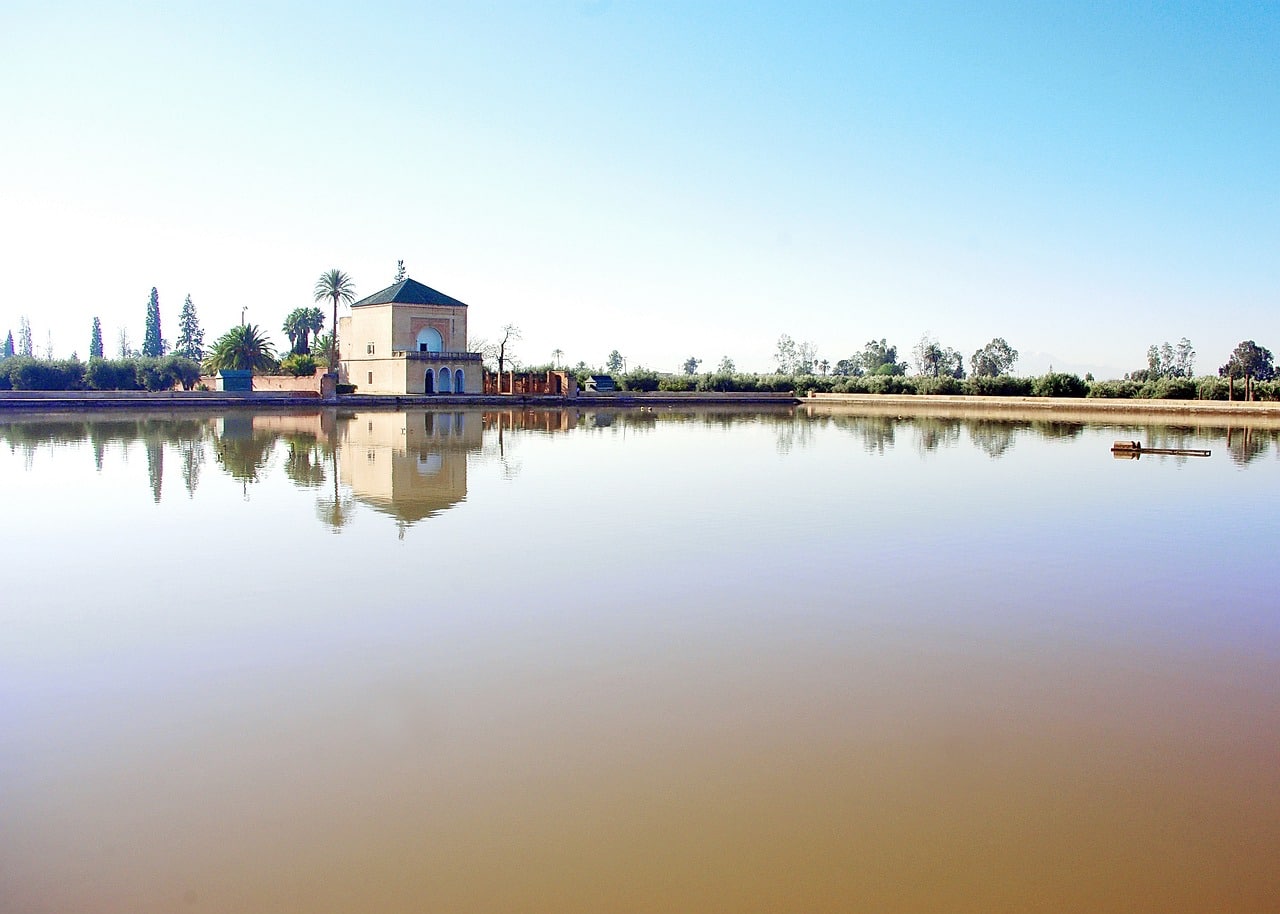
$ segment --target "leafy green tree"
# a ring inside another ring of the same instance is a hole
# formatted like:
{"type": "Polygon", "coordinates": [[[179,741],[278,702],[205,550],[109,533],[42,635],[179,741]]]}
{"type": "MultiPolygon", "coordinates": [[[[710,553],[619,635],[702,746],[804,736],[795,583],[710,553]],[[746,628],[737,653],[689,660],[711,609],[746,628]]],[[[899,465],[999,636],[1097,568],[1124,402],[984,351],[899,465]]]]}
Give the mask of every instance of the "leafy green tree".
{"type": "Polygon", "coordinates": [[[701,360],[695,357],[691,356],[682,365],[683,372],[687,375],[692,375],[696,374],[699,366],[701,364],[701,360]]]}
{"type": "Polygon", "coordinates": [[[809,374],[813,372],[816,361],[816,349],[811,342],[797,342],[787,334],[782,334],[778,340],[775,351],[775,362],[777,366],[777,373],[789,375],[798,374],[809,374]]]}
{"type": "Polygon", "coordinates": [[[91,334],[91,340],[89,348],[89,357],[100,359],[104,357],[104,349],[101,325],[99,319],[96,315],[93,319],[91,334]]]}
{"type": "Polygon", "coordinates": [[[315,336],[313,340],[312,350],[326,355],[328,354],[333,344],[332,333],[323,333],[315,336]]]}
{"type": "Polygon", "coordinates": [[[609,373],[615,374],[624,370],[625,360],[620,351],[614,348],[609,355],[606,361],[605,367],[609,373]]]}
{"type": "Polygon", "coordinates": [[[170,379],[170,388],[173,382],[179,383],[185,391],[193,390],[199,382],[201,375],[201,366],[199,362],[177,352],[170,354],[161,361],[161,368],[170,379]]]}
{"type": "Polygon", "coordinates": [[[275,353],[272,344],[260,332],[255,324],[234,326],[215,342],[204,362],[205,369],[211,373],[223,370],[267,371],[276,367],[275,353]]]}
{"type": "Polygon", "coordinates": [[[5,359],[13,357],[16,353],[12,331],[9,331],[3,347],[3,353],[0,357],[5,359]]]}
{"type": "Polygon", "coordinates": [[[339,303],[343,302],[349,305],[354,299],[355,293],[354,283],[346,273],[337,269],[331,269],[321,274],[314,287],[314,300],[318,302],[328,300],[332,303],[332,318],[329,353],[329,371],[336,371],[338,364],[338,345],[337,332],[339,303]]]}
{"type": "Polygon", "coordinates": [[[937,378],[944,377],[963,379],[965,375],[963,355],[951,348],[941,346],[927,333],[922,336],[913,353],[916,363],[917,372],[920,376],[937,378]]]}
{"type": "Polygon", "coordinates": [[[726,355],[720,361],[716,373],[732,375],[736,370],[735,361],[726,355]]]}
{"type": "Polygon", "coordinates": [[[323,327],[325,318],[323,312],[318,307],[300,307],[293,310],[286,318],[282,328],[290,340],[292,354],[307,355],[311,354],[310,338],[312,334],[318,334],[323,327]]]}
{"type": "Polygon", "coordinates": [[[887,340],[883,338],[879,341],[871,340],[865,345],[863,352],[857,356],[861,368],[867,374],[894,376],[905,375],[907,370],[906,362],[898,362],[896,346],[887,344],[887,340]]]}
{"type": "Polygon", "coordinates": [[[280,369],[285,373],[298,377],[315,375],[318,365],[314,357],[310,353],[304,354],[294,352],[289,354],[280,361],[280,369]]]}
{"type": "MultiPolygon", "coordinates": [[[[1176,348],[1167,341],[1158,346],[1153,344],[1147,351],[1148,366],[1143,377],[1144,380],[1157,380],[1165,378],[1189,378],[1193,376],[1195,353],[1189,340],[1183,337],[1176,348]]],[[[1133,372],[1131,377],[1139,375],[1139,372],[1133,372]]]]}
{"type": "Polygon", "coordinates": [[[1008,374],[1020,355],[1002,338],[994,338],[990,342],[974,353],[970,360],[973,378],[994,377],[1008,374]]]}
{"type": "Polygon", "coordinates": [[[157,288],[152,287],[147,310],[144,338],[142,346],[142,356],[149,358],[158,358],[164,354],[164,345],[161,333],[161,323],[157,288]]]}
{"type": "Polygon", "coordinates": [[[397,261],[397,270],[394,281],[396,283],[403,281],[407,276],[403,258],[397,261]]]}
{"type": "Polygon", "coordinates": [[[1273,356],[1269,349],[1260,346],[1250,339],[1238,344],[1227,363],[1219,369],[1219,376],[1261,380],[1271,380],[1274,376],[1273,356]]]}
{"type": "Polygon", "coordinates": [[[179,323],[180,331],[175,349],[175,353],[191,360],[199,361],[204,357],[203,342],[204,332],[200,325],[195,308],[190,295],[187,295],[180,314],[179,323]]]}
{"type": "Polygon", "coordinates": [[[34,349],[32,333],[30,323],[25,315],[20,317],[19,321],[20,327],[17,348],[17,354],[23,356],[30,357],[34,357],[34,349]]]}

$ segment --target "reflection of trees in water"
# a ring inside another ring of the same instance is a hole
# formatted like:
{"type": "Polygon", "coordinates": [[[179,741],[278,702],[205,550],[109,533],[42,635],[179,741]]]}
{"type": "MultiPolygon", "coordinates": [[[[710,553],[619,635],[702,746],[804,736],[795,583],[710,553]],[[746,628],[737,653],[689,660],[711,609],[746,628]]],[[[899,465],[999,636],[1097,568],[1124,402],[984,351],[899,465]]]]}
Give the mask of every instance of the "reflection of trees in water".
{"type": "Polygon", "coordinates": [[[1083,422],[1070,422],[1050,420],[1034,420],[1029,423],[1030,428],[1044,438],[1049,439],[1072,439],[1080,437],[1086,426],[1083,422]]]}
{"type": "Polygon", "coordinates": [[[911,422],[915,435],[916,450],[922,454],[931,453],[941,447],[951,447],[959,441],[961,433],[961,421],[956,419],[947,419],[931,417],[918,417],[911,422]]]}
{"type": "Polygon", "coordinates": [[[336,534],[351,521],[354,515],[354,499],[340,490],[338,464],[338,448],[331,448],[329,454],[331,465],[331,475],[332,489],[331,493],[326,492],[317,499],[316,508],[317,517],[336,534]]]}
{"type": "Polygon", "coordinates": [[[315,488],[323,485],[326,479],[326,470],[324,465],[325,453],[315,435],[293,434],[284,434],[283,437],[288,449],[284,461],[284,468],[286,475],[294,485],[303,488],[315,488]]]}
{"type": "Polygon", "coordinates": [[[218,461],[233,479],[246,483],[258,481],[260,472],[269,465],[279,437],[277,433],[269,431],[254,431],[252,414],[235,414],[224,417],[222,431],[215,444],[215,454],[218,461]]]}
{"type": "Polygon", "coordinates": [[[795,447],[806,448],[812,444],[815,434],[815,426],[801,415],[791,415],[784,420],[780,419],[775,422],[776,442],[776,448],[779,455],[788,455],[795,447]]]}
{"type": "Polygon", "coordinates": [[[148,476],[152,492],[153,502],[158,504],[161,498],[163,483],[163,472],[164,450],[163,443],[157,439],[149,436],[145,441],[147,458],[148,476]]]}
{"type": "Polygon", "coordinates": [[[1027,427],[1027,423],[1003,422],[991,420],[979,420],[966,423],[970,439],[974,445],[994,459],[998,459],[1014,446],[1017,429],[1027,427]]]}
{"type": "Polygon", "coordinates": [[[40,450],[85,443],[89,445],[95,468],[100,473],[104,468],[108,448],[116,448],[126,463],[133,443],[141,442],[146,454],[148,479],[153,501],[159,502],[162,498],[165,450],[176,449],[183,454],[184,482],[188,482],[188,491],[193,491],[199,471],[189,472],[189,466],[204,462],[203,448],[209,434],[210,418],[158,418],[154,416],[132,417],[111,416],[104,418],[23,418],[16,422],[0,424],[0,440],[7,442],[12,449],[22,449],[28,469],[33,466],[35,454],[40,450]]]}
{"type": "Polygon", "coordinates": [[[883,455],[887,450],[892,449],[895,443],[896,427],[898,421],[895,417],[879,415],[862,416],[833,414],[831,418],[832,426],[861,439],[864,447],[869,453],[883,455]]]}
{"type": "Polygon", "coordinates": [[[1229,428],[1224,430],[1227,450],[1233,462],[1241,466],[1247,465],[1267,453],[1277,438],[1277,430],[1254,429],[1247,427],[1241,428],[1229,428]]]}

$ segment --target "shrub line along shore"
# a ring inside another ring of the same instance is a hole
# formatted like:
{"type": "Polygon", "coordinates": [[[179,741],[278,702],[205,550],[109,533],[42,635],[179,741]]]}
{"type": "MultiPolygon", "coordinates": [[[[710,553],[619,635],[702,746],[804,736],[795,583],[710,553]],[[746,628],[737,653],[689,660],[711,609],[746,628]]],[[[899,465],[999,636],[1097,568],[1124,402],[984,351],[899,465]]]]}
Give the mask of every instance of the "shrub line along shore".
{"type": "Polygon", "coordinates": [[[344,395],[333,401],[271,392],[237,393],[193,391],[137,392],[96,392],[0,391],[0,410],[50,410],[88,412],[126,408],[202,409],[323,408],[335,407],[389,409],[433,407],[518,407],[523,408],[688,406],[692,405],[779,406],[804,405],[816,411],[865,412],[876,414],[951,416],[981,418],[1049,418],[1068,420],[1124,419],[1130,417],[1176,420],[1180,418],[1243,417],[1280,420],[1280,401],[1251,402],[1206,400],[1118,400],[1102,398],[997,397],[948,395],[836,394],[814,393],[804,398],[786,394],[692,392],[625,393],[568,397],[512,395],[344,395]]]}

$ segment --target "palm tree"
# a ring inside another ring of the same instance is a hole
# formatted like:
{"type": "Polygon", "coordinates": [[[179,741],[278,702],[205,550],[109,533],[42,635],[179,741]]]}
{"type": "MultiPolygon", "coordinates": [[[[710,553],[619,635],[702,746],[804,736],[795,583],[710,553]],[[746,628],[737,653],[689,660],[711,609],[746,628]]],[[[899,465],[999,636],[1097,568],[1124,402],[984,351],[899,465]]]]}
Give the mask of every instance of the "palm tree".
{"type": "Polygon", "coordinates": [[[331,372],[337,370],[338,360],[338,343],[337,336],[338,314],[338,305],[341,300],[349,304],[354,300],[355,290],[353,282],[347,274],[337,269],[331,269],[321,274],[314,287],[314,300],[318,302],[328,299],[332,302],[332,313],[333,321],[331,327],[332,342],[329,353],[329,368],[331,372]]]}
{"type": "Polygon", "coordinates": [[[255,324],[234,326],[215,342],[204,363],[204,368],[211,373],[226,370],[266,371],[274,368],[276,363],[273,345],[260,332],[255,324]]]}
{"type": "Polygon", "coordinates": [[[322,329],[325,319],[322,310],[316,307],[300,307],[294,309],[285,319],[282,329],[288,336],[292,353],[303,355],[311,354],[310,337],[322,329]]]}
{"type": "Polygon", "coordinates": [[[553,359],[553,367],[558,368],[560,359],[562,359],[564,354],[563,350],[557,348],[552,351],[553,359]]]}

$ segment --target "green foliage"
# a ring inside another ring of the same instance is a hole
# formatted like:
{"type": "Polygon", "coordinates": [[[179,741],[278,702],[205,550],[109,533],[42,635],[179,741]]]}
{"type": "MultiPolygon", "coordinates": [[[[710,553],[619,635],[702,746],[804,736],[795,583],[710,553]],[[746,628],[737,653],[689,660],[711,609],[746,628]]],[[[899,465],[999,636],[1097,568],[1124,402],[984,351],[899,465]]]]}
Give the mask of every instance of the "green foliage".
{"type": "Polygon", "coordinates": [[[181,386],[184,391],[192,391],[199,382],[202,372],[200,362],[177,353],[172,353],[162,361],[163,369],[171,380],[166,389],[171,388],[175,383],[181,386]]]}
{"type": "MultiPolygon", "coordinates": [[[[1175,348],[1168,341],[1159,346],[1153,344],[1148,351],[1148,365],[1143,380],[1157,380],[1163,378],[1191,378],[1193,374],[1195,352],[1189,339],[1183,337],[1175,348]]],[[[1138,381],[1135,373],[1130,377],[1138,381]]]]}
{"type": "Polygon", "coordinates": [[[951,348],[942,346],[926,332],[913,351],[918,375],[931,378],[949,377],[955,379],[963,379],[965,375],[963,355],[951,348]]]}
{"type": "Polygon", "coordinates": [[[810,392],[827,393],[832,392],[836,379],[831,377],[808,374],[794,378],[794,390],[797,396],[807,396],[810,392]]]}
{"type": "Polygon", "coordinates": [[[161,334],[161,324],[157,289],[154,286],[151,290],[146,316],[144,339],[141,351],[144,358],[157,358],[163,355],[164,346],[161,334]]]}
{"type": "Polygon", "coordinates": [[[691,356],[682,363],[682,371],[687,375],[693,375],[697,373],[698,368],[701,363],[701,360],[693,356],[691,356]]]}
{"type": "Polygon", "coordinates": [[[85,369],[85,382],[88,388],[95,390],[141,390],[135,360],[130,359],[108,360],[96,358],[90,360],[85,369]]]}
{"type": "Polygon", "coordinates": [[[1172,376],[1150,380],[1141,386],[1138,396],[1144,399],[1167,399],[1190,400],[1196,398],[1197,388],[1196,384],[1191,378],[1172,376]]]}
{"type": "Polygon", "coordinates": [[[1142,389],[1142,384],[1131,380],[1111,380],[1107,381],[1095,381],[1089,384],[1087,397],[1102,399],[1131,399],[1139,396],[1142,389]]]}
{"type": "Polygon", "coordinates": [[[203,342],[204,332],[200,325],[191,296],[187,295],[180,315],[179,322],[180,331],[174,352],[179,355],[198,362],[204,358],[203,342]]]}
{"type": "MultiPolygon", "coordinates": [[[[1227,378],[1221,377],[1206,376],[1199,379],[1196,383],[1196,398],[1204,400],[1218,400],[1225,401],[1229,399],[1229,382],[1227,378]]],[[[1238,388],[1243,385],[1237,385],[1238,388]]]]}
{"type": "Polygon", "coordinates": [[[2,351],[0,351],[0,358],[7,359],[13,357],[16,352],[12,331],[9,331],[6,338],[2,351]]]}
{"type": "Polygon", "coordinates": [[[1008,374],[1020,355],[1002,338],[993,338],[990,342],[974,353],[970,360],[971,372],[974,377],[995,377],[1008,374]]]}
{"type": "Polygon", "coordinates": [[[91,339],[89,349],[89,359],[102,358],[104,354],[104,346],[101,326],[99,318],[96,315],[93,319],[91,334],[91,339]]]}
{"type": "Polygon", "coordinates": [[[1074,374],[1058,372],[1046,374],[1034,379],[1032,383],[1032,395],[1040,397],[1085,397],[1088,392],[1088,387],[1080,377],[1074,374]]]}
{"type": "Polygon", "coordinates": [[[292,354],[307,355],[311,354],[310,337],[319,334],[324,325],[324,315],[320,308],[315,307],[295,308],[286,318],[282,328],[290,341],[292,354]]]}
{"type": "Polygon", "coordinates": [[[1274,375],[1273,357],[1269,349],[1260,346],[1250,339],[1238,344],[1227,363],[1218,370],[1220,375],[1241,378],[1254,378],[1260,380],[1270,380],[1274,375]]]}
{"type": "Polygon", "coordinates": [[[205,368],[211,372],[231,370],[270,371],[277,365],[272,344],[262,336],[256,325],[249,324],[234,327],[217,340],[205,361],[205,368]]]}
{"type": "Polygon", "coordinates": [[[330,369],[336,368],[338,361],[337,341],[338,307],[341,302],[349,304],[354,300],[355,294],[354,284],[349,275],[339,269],[331,269],[321,274],[314,287],[314,302],[329,301],[332,306],[332,323],[329,338],[328,360],[330,369]]]}
{"type": "MultiPolygon", "coordinates": [[[[684,375],[663,377],[658,380],[658,390],[670,392],[685,392],[697,390],[697,378],[689,374],[684,375]]],[[[625,377],[624,384],[628,381],[625,377]]]]}
{"type": "Polygon", "coordinates": [[[651,392],[659,388],[659,377],[655,372],[645,369],[638,369],[618,378],[621,389],[628,391],[651,392]]]}
{"type": "Polygon", "coordinates": [[[9,368],[9,379],[13,390],[70,391],[84,389],[85,364],[75,359],[59,360],[40,360],[32,358],[16,358],[5,362],[6,367],[11,360],[18,363],[9,368]]]}
{"type": "Polygon", "coordinates": [[[297,377],[314,376],[318,368],[318,363],[314,356],[307,354],[300,354],[295,352],[288,355],[280,362],[279,367],[282,372],[297,377]]]}
{"type": "Polygon", "coordinates": [[[943,395],[962,395],[965,391],[965,385],[962,379],[953,376],[941,375],[937,377],[921,377],[914,379],[916,392],[920,394],[943,395]]]}
{"type": "Polygon", "coordinates": [[[624,358],[618,350],[614,348],[610,353],[606,360],[605,367],[608,372],[612,374],[620,374],[624,366],[624,358]]]}
{"type": "Polygon", "coordinates": [[[21,356],[30,357],[34,357],[34,348],[32,331],[29,320],[25,315],[19,317],[19,335],[17,345],[16,354],[21,356]]]}
{"type": "Polygon", "coordinates": [[[1002,374],[995,376],[972,376],[965,381],[965,394],[973,396],[1032,396],[1033,380],[1029,378],[1016,377],[1008,374],[1002,374]]]}

